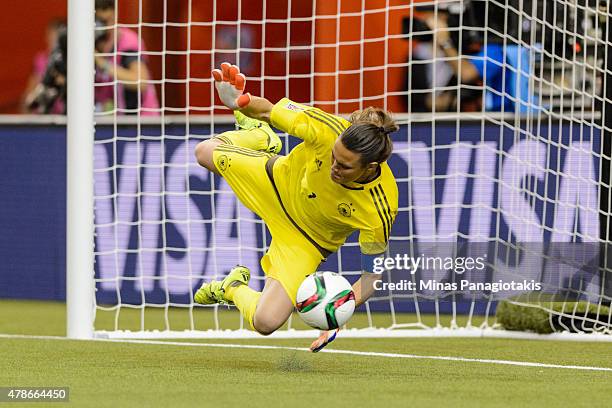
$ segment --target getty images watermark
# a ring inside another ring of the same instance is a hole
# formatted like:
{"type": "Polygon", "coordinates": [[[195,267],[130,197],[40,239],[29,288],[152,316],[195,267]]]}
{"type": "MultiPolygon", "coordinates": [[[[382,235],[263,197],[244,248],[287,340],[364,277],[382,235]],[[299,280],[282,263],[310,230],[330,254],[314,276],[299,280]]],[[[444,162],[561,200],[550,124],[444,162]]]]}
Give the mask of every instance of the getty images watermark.
{"type": "Polygon", "coordinates": [[[416,257],[398,253],[393,256],[386,257],[382,256],[375,259],[373,265],[373,272],[379,274],[389,270],[393,272],[391,281],[380,280],[375,282],[374,286],[376,290],[388,291],[433,292],[486,292],[490,293],[507,292],[530,292],[542,290],[542,283],[534,279],[520,278],[520,274],[515,277],[511,276],[505,276],[500,279],[491,279],[492,274],[488,272],[487,268],[493,265],[487,260],[487,254],[480,256],[428,256],[422,253],[416,257]]]}

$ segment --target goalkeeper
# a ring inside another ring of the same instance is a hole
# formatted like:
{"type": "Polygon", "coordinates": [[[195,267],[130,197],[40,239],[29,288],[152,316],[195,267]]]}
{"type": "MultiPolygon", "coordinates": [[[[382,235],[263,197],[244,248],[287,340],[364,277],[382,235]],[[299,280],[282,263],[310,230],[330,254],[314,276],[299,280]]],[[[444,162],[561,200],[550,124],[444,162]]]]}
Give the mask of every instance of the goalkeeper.
{"type": "MultiPolygon", "coordinates": [[[[254,330],[264,335],[271,334],[285,323],[294,309],[297,291],[303,280],[316,271],[320,263],[339,248],[353,231],[360,230],[359,241],[362,257],[362,276],[353,286],[357,306],[365,302],[374,292],[374,281],[381,277],[372,273],[374,259],[385,251],[398,206],[398,194],[396,181],[386,161],[392,153],[390,133],[399,129],[386,111],[372,107],[352,113],[348,121],[315,108],[299,104],[284,98],[274,105],[266,99],[244,93],[246,79],[236,66],[224,62],[219,70],[213,70],[216,89],[224,105],[234,111],[238,130],[226,132],[198,144],[195,151],[198,163],[209,170],[224,177],[242,203],[262,218],[272,235],[270,247],[260,261],[267,278],[263,291],[258,292],[248,287],[250,271],[242,266],[235,267],[225,279],[203,284],[195,295],[195,302],[202,304],[227,303],[236,306],[254,330]],[[304,141],[285,156],[275,155],[281,150],[281,141],[269,124],[304,141]]],[[[336,337],[334,332],[326,332],[310,346],[316,352],[336,337]]]]}

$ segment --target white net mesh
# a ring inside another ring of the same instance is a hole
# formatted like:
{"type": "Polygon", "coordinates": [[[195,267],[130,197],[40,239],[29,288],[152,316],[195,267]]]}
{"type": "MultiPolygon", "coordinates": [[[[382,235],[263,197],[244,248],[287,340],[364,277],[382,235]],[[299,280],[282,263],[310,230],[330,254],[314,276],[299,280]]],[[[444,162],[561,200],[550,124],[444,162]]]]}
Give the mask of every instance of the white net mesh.
{"type": "MultiPolygon", "coordinates": [[[[471,277],[483,281],[529,279],[542,283],[544,290],[520,297],[531,290],[428,290],[380,291],[353,320],[354,327],[492,327],[502,300],[546,312],[548,329],[609,332],[611,326],[608,233],[610,154],[603,111],[612,104],[605,94],[610,43],[605,29],[611,17],[607,4],[584,0],[535,2],[526,0],[422,2],[392,1],[274,1],[118,0],[114,9],[98,11],[96,97],[97,121],[95,151],[96,298],[97,330],[198,331],[245,328],[239,314],[219,307],[201,307],[193,303],[193,293],[203,281],[223,277],[235,263],[247,265],[254,275],[251,287],[262,289],[264,277],[258,262],[270,241],[262,222],[238,202],[225,181],[197,165],[192,151],[199,141],[233,128],[233,120],[215,95],[209,72],[225,60],[239,65],[248,78],[247,90],[275,102],[284,96],[342,115],[372,105],[393,111],[402,129],[394,135],[394,155],[389,163],[399,184],[399,212],[391,237],[391,252],[453,256],[480,251],[487,253],[487,275],[471,277]],[[478,245],[459,250],[466,242],[478,245]]],[[[336,270],[353,279],[361,273],[355,236],[320,269],[336,270]]],[[[453,271],[435,267],[431,275],[413,275],[409,278],[454,282],[453,271]]],[[[298,142],[285,137],[285,155],[298,142]]],[[[292,318],[287,327],[305,328],[292,318]]]]}

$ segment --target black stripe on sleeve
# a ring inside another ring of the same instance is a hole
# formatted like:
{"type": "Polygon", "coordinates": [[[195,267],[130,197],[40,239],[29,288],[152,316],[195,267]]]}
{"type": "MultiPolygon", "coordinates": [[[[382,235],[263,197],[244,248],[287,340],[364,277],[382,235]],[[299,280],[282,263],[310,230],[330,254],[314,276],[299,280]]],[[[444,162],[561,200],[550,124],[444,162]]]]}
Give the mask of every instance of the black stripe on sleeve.
{"type": "Polygon", "coordinates": [[[390,232],[393,222],[393,218],[391,214],[391,210],[387,199],[381,184],[378,184],[375,188],[378,194],[379,192],[382,197],[382,198],[379,197],[381,203],[384,207],[386,212],[387,218],[389,225],[389,235],[390,237],[390,232]]]}
{"type": "Polygon", "coordinates": [[[336,124],[341,131],[342,132],[346,128],[338,117],[322,110],[320,109],[316,109],[315,112],[316,112],[322,116],[327,118],[331,121],[336,124]]]}
{"type": "Polygon", "coordinates": [[[375,195],[373,189],[370,189],[369,191],[371,195],[374,206],[375,206],[382,223],[383,223],[383,230],[385,242],[389,241],[388,240],[388,228],[386,220],[381,211],[381,208],[375,195]]]}
{"type": "Polygon", "coordinates": [[[343,131],[339,128],[328,119],[324,117],[316,115],[316,111],[312,110],[308,110],[310,111],[304,111],[305,114],[310,117],[324,124],[330,128],[336,135],[341,135],[339,134],[343,131]]]}

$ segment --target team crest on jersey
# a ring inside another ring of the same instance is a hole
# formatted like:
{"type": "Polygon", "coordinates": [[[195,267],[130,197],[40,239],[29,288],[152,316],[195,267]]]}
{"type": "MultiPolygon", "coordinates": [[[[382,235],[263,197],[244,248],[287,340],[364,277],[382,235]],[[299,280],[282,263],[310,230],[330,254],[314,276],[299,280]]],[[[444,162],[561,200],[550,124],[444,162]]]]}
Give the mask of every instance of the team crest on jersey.
{"type": "Polygon", "coordinates": [[[218,157],[217,162],[217,166],[220,171],[225,171],[229,165],[229,159],[226,155],[222,155],[218,157]]]}
{"type": "Polygon", "coordinates": [[[340,203],[337,208],[339,213],[343,216],[346,217],[351,217],[353,211],[350,205],[345,203],[340,203]]]}

